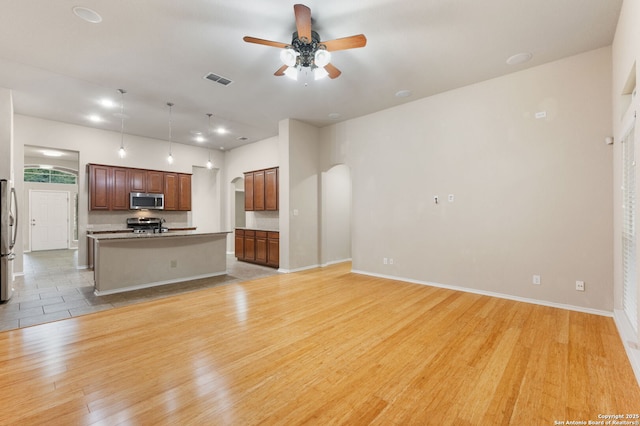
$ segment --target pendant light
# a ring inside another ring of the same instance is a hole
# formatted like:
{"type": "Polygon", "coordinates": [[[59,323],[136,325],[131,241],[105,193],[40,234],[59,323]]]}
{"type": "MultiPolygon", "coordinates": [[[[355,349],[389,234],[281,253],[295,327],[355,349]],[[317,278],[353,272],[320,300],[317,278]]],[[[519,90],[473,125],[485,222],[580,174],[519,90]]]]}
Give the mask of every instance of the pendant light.
{"type": "Polygon", "coordinates": [[[172,108],[174,104],[170,102],[167,102],[167,106],[169,107],[169,155],[167,158],[167,160],[169,164],[173,164],[174,160],[172,154],[172,108]]]}
{"type": "Polygon", "coordinates": [[[124,158],[126,155],[126,151],[124,147],[124,123],[125,119],[124,110],[124,94],[127,92],[123,89],[118,89],[118,91],[121,95],[121,109],[120,113],[121,119],[121,142],[118,154],[120,158],[124,158]]]}
{"type": "MultiPolygon", "coordinates": [[[[211,152],[212,151],[208,150],[208,160],[206,164],[207,169],[211,169],[213,168],[213,164],[211,160],[211,152]]],[[[213,114],[212,113],[208,113],[206,114],[208,117],[208,134],[210,135],[212,134],[211,129],[211,118],[213,114]]]]}

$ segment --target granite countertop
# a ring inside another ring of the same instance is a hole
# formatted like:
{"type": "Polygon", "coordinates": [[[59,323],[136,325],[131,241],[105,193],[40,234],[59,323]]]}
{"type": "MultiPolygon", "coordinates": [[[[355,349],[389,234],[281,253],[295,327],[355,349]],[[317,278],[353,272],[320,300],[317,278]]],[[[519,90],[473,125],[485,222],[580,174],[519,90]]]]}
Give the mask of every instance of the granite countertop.
{"type": "Polygon", "coordinates": [[[206,232],[191,230],[189,231],[172,231],[161,233],[144,233],[122,232],[117,232],[94,234],[86,235],[90,238],[97,240],[122,240],[129,239],[152,238],[165,238],[191,236],[212,236],[225,235],[231,232],[228,231],[216,232],[206,232]]]}

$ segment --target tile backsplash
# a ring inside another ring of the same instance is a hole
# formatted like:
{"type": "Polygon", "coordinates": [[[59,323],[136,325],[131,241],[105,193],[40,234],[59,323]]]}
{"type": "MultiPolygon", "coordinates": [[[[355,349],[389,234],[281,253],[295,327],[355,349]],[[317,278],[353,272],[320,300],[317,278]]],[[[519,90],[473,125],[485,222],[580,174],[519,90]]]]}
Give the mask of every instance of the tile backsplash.
{"type": "Polygon", "coordinates": [[[252,212],[246,212],[246,228],[250,229],[254,229],[275,231],[279,230],[279,211],[260,211],[256,212],[254,211],[252,212]]]}

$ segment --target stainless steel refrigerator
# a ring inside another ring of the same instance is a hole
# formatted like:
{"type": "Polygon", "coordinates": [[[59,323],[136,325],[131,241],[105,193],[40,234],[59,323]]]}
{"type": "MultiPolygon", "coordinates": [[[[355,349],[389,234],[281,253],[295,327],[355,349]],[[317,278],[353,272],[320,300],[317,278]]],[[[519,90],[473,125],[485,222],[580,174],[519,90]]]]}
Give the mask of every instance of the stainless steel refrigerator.
{"type": "Polygon", "coordinates": [[[9,187],[9,182],[4,179],[0,179],[0,303],[10,299],[13,293],[12,282],[12,266],[11,262],[15,257],[13,250],[16,241],[18,225],[17,220],[18,215],[17,208],[17,199],[15,189],[9,187]]]}

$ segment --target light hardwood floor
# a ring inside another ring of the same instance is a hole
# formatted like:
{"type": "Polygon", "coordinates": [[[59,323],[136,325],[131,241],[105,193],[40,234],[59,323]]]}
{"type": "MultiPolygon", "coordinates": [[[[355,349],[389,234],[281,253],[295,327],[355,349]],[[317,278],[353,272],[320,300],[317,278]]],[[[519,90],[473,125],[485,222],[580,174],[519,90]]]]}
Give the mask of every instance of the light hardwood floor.
{"type": "Polygon", "coordinates": [[[611,318],[603,317],[349,273],[350,263],[335,266],[226,285],[50,323],[0,333],[0,424],[201,424],[214,425],[289,424],[552,425],[555,421],[598,420],[598,415],[639,413],[640,391],[611,318]]]}

